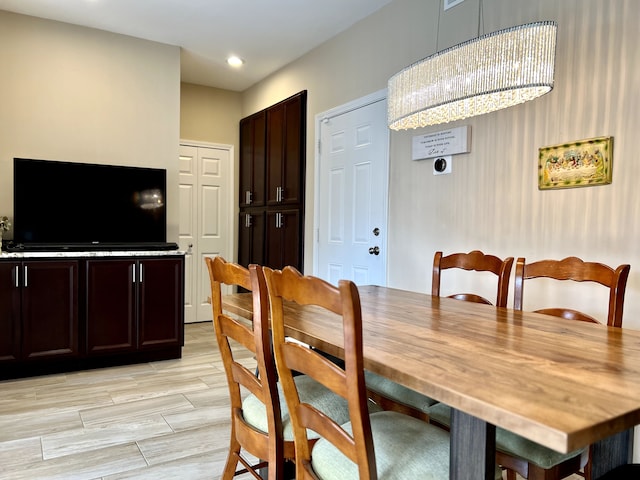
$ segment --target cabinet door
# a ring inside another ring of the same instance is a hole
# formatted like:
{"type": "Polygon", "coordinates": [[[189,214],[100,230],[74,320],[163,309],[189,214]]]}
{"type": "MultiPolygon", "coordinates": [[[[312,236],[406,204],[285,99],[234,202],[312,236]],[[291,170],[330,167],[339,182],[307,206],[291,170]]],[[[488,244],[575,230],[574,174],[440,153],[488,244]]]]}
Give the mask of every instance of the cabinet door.
{"type": "Polygon", "coordinates": [[[138,270],[139,308],[138,331],[138,348],[143,349],[150,349],[155,347],[182,346],[184,333],[184,279],[184,258],[163,258],[161,259],[145,259],[139,261],[138,270]]]}
{"type": "Polygon", "coordinates": [[[22,341],[22,358],[29,359],[48,357],[69,357],[78,355],[78,261],[59,261],[25,261],[22,265],[22,293],[21,297],[23,334],[22,341]]]}
{"type": "Polygon", "coordinates": [[[265,180],[266,144],[265,127],[266,113],[262,111],[240,121],[240,178],[239,203],[240,207],[259,207],[265,205],[265,180]]]}
{"type": "Polygon", "coordinates": [[[264,261],[265,218],[265,213],[262,209],[258,211],[247,211],[240,213],[239,226],[239,240],[238,263],[246,267],[252,263],[263,265],[264,261]]]}
{"type": "Polygon", "coordinates": [[[291,210],[284,210],[277,212],[268,212],[266,220],[267,227],[266,237],[265,264],[271,268],[280,269],[288,265],[293,266],[302,272],[302,260],[301,256],[302,248],[300,230],[301,225],[300,210],[293,209],[291,210]]]}
{"type": "Polygon", "coordinates": [[[20,262],[0,262],[0,362],[8,362],[17,360],[20,355],[20,289],[19,276],[20,262]]]}
{"type": "Polygon", "coordinates": [[[306,93],[303,92],[267,109],[267,205],[298,205],[303,203],[303,183],[305,159],[306,111],[306,93]]]}
{"type": "Polygon", "coordinates": [[[136,347],[136,302],[134,277],[136,261],[130,260],[87,260],[86,265],[86,320],[87,324],[86,337],[87,352],[91,354],[133,351],[136,347]]]}

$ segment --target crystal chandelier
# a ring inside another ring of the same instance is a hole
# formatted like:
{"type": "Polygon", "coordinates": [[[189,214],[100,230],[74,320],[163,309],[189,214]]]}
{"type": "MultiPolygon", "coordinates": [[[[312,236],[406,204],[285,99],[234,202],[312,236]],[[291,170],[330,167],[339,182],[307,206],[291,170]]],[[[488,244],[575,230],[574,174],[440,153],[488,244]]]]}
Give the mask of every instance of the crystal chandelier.
{"type": "Polygon", "coordinates": [[[390,78],[388,85],[388,126],[394,130],[401,130],[445,123],[491,112],[531,100],[549,92],[553,87],[557,23],[550,21],[543,21],[509,28],[485,35],[439,52],[409,66],[390,78]]]}

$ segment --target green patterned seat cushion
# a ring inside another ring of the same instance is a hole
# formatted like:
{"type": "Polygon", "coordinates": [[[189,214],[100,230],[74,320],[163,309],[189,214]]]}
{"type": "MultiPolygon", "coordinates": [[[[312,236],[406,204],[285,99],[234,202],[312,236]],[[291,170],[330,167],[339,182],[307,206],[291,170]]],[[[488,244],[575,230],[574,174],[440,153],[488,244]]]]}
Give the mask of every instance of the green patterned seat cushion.
{"type": "MultiPolygon", "coordinates": [[[[585,449],[576,450],[567,454],[560,453],[529,440],[521,436],[501,428],[496,428],[496,449],[504,453],[527,460],[527,461],[543,468],[548,469],[578,455],[582,454],[585,449]]],[[[450,419],[451,409],[447,404],[438,403],[429,408],[428,414],[431,420],[446,426],[450,426],[450,419]]]]}
{"type": "MultiPolygon", "coordinates": [[[[422,421],[394,412],[381,412],[370,415],[378,478],[388,480],[418,479],[423,480],[441,480],[449,477],[449,437],[447,433],[422,421]]],[[[346,480],[358,478],[357,467],[329,442],[321,438],[312,449],[312,465],[319,478],[323,480],[346,480]]],[[[348,423],[342,426],[351,434],[351,425],[348,423]]]]}
{"type": "MultiPolygon", "coordinates": [[[[440,480],[449,478],[450,439],[449,434],[420,420],[396,412],[387,411],[372,414],[370,417],[378,478],[388,480],[418,479],[423,480],[440,480]]],[[[329,442],[321,438],[312,449],[312,465],[319,478],[323,480],[349,480],[358,478],[357,467],[329,442]]],[[[503,478],[500,469],[496,467],[495,480],[503,478]]],[[[342,427],[351,434],[351,425],[347,423],[342,427]]]]}
{"type": "Polygon", "coordinates": [[[411,389],[403,386],[386,378],[369,371],[365,371],[365,380],[367,388],[383,395],[386,397],[412,407],[421,411],[427,411],[436,401],[411,389]]]}
{"type": "Polygon", "coordinates": [[[546,469],[550,468],[561,463],[566,460],[582,454],[588,447],[563,454],[541,445],[509,431],[497,427],[496,432],[496,448],[500,451],[516,457],[524,458],[529,462],[546,469]]]}
{"type": "MultiPolygon", "coordinates": [[[[348,405],[346,400],[338,396],[322,385],[306,375],[302,375],[294,378],[301,402],[311,404],[332,418],[336,423],[341,424],[349,421],[348,405]]],[[[255,428],[263,432],[268,432],[268,426],[265,406],[258,398],[251,394],[243,400],[242,408],[245,421],[255,428]]],[[[278,382],[278,391],[280,400],[284,439],[293,441],[293,433],[288,410],[282,389],[278,382]]],[[[369,406],[371,412],[380,411],[378,406],[370,402],[369,406]]],[[[310,431],[309,438],[318,438],[318,435],[310,431]]]]}

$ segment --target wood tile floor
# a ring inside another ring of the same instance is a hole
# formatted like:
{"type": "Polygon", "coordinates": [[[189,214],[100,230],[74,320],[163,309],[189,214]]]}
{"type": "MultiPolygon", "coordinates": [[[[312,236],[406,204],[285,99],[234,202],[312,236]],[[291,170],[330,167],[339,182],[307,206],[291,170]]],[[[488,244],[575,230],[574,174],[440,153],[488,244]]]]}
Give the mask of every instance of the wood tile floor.
{"type": "MultiPolygon", "coordinates": [[[[0,382],[0,480],[110,480],[219,479],[226,459],[229,434],[229,412],[226,382],[211,323],[187,324],[182,359],[0,382]]],[[[245,480],[252,477],[244,475],[237,480],[245,480]]],[[[254,364],[254,360],[247,357],[247,364],[254,364]]]]}
{"type": "Polygon", "coordinates": [[[95,479],[110,480],[139,479],[219,479],[226,458],[229,434],[229,412],[226,382],[211,323],[187,324],[182,359],[0,382],[0,479],[13,480],[95,479]]]}

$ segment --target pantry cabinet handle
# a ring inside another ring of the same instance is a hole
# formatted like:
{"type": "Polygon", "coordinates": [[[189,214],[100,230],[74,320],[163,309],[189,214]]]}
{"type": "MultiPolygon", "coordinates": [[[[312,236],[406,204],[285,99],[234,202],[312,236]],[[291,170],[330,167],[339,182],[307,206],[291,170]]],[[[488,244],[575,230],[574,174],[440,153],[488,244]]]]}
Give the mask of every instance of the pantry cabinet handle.
{"type": "Polygon", "coordinates": [[[24,287],[28,287],[28,268],[25,264],[24,269],[24,287]]]}
{"type": "Polygon", "coordinates": [[[16,266],[15,269],[15,287],[18,288],[19,288],[19,266],[16,266]]]}

